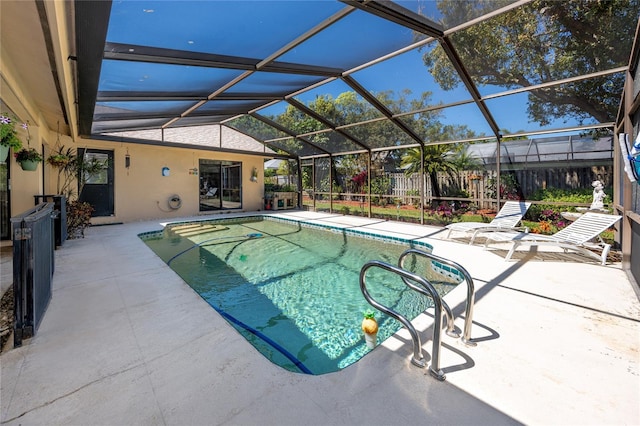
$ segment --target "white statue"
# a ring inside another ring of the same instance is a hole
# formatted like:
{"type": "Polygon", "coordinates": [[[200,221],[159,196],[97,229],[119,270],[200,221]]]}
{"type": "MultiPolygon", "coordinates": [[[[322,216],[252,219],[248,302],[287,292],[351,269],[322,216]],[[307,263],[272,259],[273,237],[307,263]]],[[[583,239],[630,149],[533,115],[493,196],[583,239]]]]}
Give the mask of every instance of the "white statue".
{"type": "Polygon", "coordinates": [[[607,195],[605,193],[603,189],[604,187],[601,181],[597,180],[592,183],[593,189],[593,200],[589,210],[604,210],[604,199],[607,195]]]}

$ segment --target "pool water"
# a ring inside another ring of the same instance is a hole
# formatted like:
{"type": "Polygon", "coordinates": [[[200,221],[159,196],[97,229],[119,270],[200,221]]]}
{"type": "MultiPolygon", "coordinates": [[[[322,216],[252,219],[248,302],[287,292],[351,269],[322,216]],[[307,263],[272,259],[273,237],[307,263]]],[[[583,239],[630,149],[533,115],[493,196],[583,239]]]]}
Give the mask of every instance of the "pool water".
{"type": "MultiPolygon", "coordinates": [[[[362,237],[353,232],[305,225],[294,221],[254,217],[169,225],[163,232],[140,234],[145,243],[267,358],[288,370],[310,374],[322,374],[339,370],[355,362],[368,352],[360,326],[364,312],[373,310],[360,291],[359,276],[362,266],[372,259],[396,265],[401,254],[409,247],[431,250],[428,244],[399,240],[389,241],[362,237]]],[[[411,319],[432,305],[430,299],[408,289],[399,277],[383,269],[372,268],[367,273],[367,288],[375,299],[411,319]]],[[[435,272],[427,260],[416,258],[413,263],[415,271],[435,283],[442,295],[454,288],[459,281],[435,272]]],[[[376,311],[376,318],[379,324],[378,343],[387,338],[401,328],[401,323],[376,311]]]]}

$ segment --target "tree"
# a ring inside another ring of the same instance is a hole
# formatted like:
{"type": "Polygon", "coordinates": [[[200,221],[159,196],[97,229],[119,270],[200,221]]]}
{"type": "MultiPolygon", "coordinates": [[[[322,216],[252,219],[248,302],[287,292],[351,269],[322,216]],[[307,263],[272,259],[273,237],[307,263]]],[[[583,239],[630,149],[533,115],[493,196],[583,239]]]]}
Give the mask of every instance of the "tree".
{"type": "MultiPolygon", "coordinates": [[[[400,150],[403,145],[415,144],[416,140],[411,137],[390,120],[373,120],[380,117],[381,113],[353,91],[341,93],[335,100],[331,95],[318,96],[307,104],[308,108],[319,114],[330,124],[336,126],[364,122],[372,119],[365,124],[349,127],[345,131],[352,139],[332,131],[313,134],[305,138],[318,146],[333,153],[354,150],[360,144],[370,148],[378,148],[397,146],[400,150]]],[[[432,92],[423,92],[418,99],[410,99],[410,90],[404,90],[397,93],[392,91],[377,92],[373,95],[392,112],[420,110],[424,112],[403,117],[402,121],[424,142],[434,142],[474,138],[475,133],[463,125],[453,125],[443,124],[440,120],[442,112],[437,110],[428,110],[427,106],[431,104],[432,92]]],[[[329,161],[315,161],[316,186],[319,191],[327,191],[331,188],[351,185],[351,181],[340,181],[340,176],[353,177],[366,169],[366,157],[355,155],[336,156],[331,163],[333,180],[331,187],[328,181],[329,161]]],[[[281,115],[269,118],[296,134],[310,133],[327,130],[327,126],[291,105],[281,115]]],[[[430,175],[436,197],[441,195],[436,180],[438,171],[452,172],[456,170],[451,161],[451,152],[455,152],[458,148],[449,146],[430,146],[425,149],[426,170],[430,175]]],[[[372,154],[372,176],[383,173],[385,163],[400,164],[406,165],[414,161],[418,162],[409,169],[420,172],[420,156],[413,160],[398,156],[396,151],[386,151],[372,154]]]]}
{"type": "Polygon", "coordinates": [[[451,174],[458,170],[452,160],[451,146],[447,145],[429,145],[424,147],[423,151],[424,155],[421,157],[420,152],[420,148],[411,148],[406,151],[402,158],[401,166],[405,169],[405,174],[408,175],[421,172],[421,164],[424,160],[425,173],[429,176],[434,197],[438,199],[441,195],[437,179],[437,172],[443,172],[451,174]]]}
{"type": "MultiPolygon", "coordinates": [[[[477,85],[493,85],[509,89],[519,88],[605,70],[627,65],[628,57],[640,9],[639,0],[574,0],[570,1],[536,0],[529,4],[467,28],[449,36],[463,63],[477,85]]],[[[591,117],[601,122],[615,121],[625,73],[617,73],[534,90],[529,93],[528,115],[531,119],[545,126],[555,119],[571,117],[581,122],[591,117]]],[[[442,48],[438,47],[423,54],[423,60],[443,89],[449,90],[460,84],[456,72],[442,48]]],[[[495,1],[478,0],[461,2],[457,0],[439,0],[438,7],[445,23],[459,23],[463,14],[468,18],[477,16],[479,9],[495,10],[495,1]]]]}
{"type": "Polygon", "coordinates": [[[468,145],[463,148],[456,151],[452,156],[451,161],[456,169],[457,170],[478,170],[483,168],[483,164],[482,159],[477,156],[469,150],[469,146],[468,145]]]}
{"type": "Polygon", "coordinates": [[[292,186],[292,176],[297,176],[297,162],[293,160],[283,160],[280,164],[277,170],[277,175],[282,176],[287,176],[287,185],[292,186]]]}

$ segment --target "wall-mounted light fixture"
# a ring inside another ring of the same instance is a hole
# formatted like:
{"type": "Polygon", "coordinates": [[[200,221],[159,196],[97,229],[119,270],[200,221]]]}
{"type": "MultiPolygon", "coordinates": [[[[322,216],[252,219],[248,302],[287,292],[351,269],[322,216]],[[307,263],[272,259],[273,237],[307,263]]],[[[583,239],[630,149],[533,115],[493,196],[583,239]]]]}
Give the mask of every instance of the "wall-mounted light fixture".
{"type": "Polygon", "coordinates": [[[161,174],[165,177],[170,176],[170,171],[169,167],[163,167],[162,170],[161,174]]]}
{"type": "Polygon", "coordinates": [[[125,156],[125,168],[129,169],[131,164],[130,156],[127,148],[127,152],[125,156]]]}
{"type": "Polygon", "coordinates": [[[256,167],[253,167],[251,174],[250,180],[253,182],[257,182],[257,178],[258,174],[257,169],[256,167]]]}

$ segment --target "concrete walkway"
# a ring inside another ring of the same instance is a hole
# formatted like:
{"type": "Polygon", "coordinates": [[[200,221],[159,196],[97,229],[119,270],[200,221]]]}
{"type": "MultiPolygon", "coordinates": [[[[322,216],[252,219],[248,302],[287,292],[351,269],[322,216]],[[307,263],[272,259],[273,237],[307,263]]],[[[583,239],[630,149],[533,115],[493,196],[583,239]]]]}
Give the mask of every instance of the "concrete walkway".
{"type": "MultiPolygon", "coordinates": [[[[640,424],[640,302],[619,264],[601,266],[585,259],[541,250],[537,256],[521,253],[516,261],[504,262],[505,249],[487,250],[456,241],[445,241],[442,229],[337,215],[290,211],[280,215],[425,239],[433,245],[435,254],[460,262],[471,273],[477,287],[472,337],[478,346],[471,347],[443,334],[441,366],[448,378],[441,383],[409,362],[412,350],[409,334],[403,329],[356,363],[340,372],[312,377],[283,370],[263,357],[164,263],[136,235],[161,228],[160,220],[90,228],[84,239],[67,241],[56,253],[53,299],[36,336],[0,356],[0,422],[11,425],[221,425],[265,425],[536,424],[625,425],[640,424]]],[[[422,315],[414,321],[421,334],[425,355],[431,353],[431,316],[422,315]]],[[[461,285],[444,298],[458,315],[464,312],[465,289],[461,285]]],[[[464,320],[458,316],[456,327],[462,329],[464,320]]]]}

